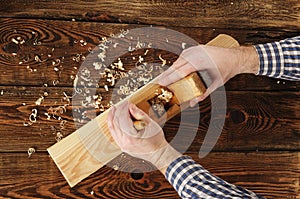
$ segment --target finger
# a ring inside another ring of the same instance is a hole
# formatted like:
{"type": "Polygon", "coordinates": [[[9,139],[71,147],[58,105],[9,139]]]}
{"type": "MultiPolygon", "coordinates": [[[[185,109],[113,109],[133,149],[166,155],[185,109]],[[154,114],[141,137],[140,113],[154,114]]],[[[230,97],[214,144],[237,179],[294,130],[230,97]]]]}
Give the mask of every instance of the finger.
{"type": "Polygon", "coordinates": [[[146,125],[145,121],[139,120],[137,120],[133,122],[134,126],[134,127],[137,131],[141,131],[141,130],[145,129],[146,125]]]}
{"type": "Polygon", "coordinates": [[[141,131],[141,130],[145,129],[145,128],[147,124],[148,122],[149,124],[149,119],[146,117],[149,116],[133,104],[130,104],[129,109],[131,116],[133,117],[135,121],[133,121],[134,127],[137,131],[141,131]]]}
{"type": "Polygon", "coordinates": [[[141,116],[138,118],[142,120],[146,123],[146,125],[142,130],[138,132],[138,138],[145,138],[143,139],[149,138],[155,136],[162,131],[161,127],[153,120],[144,112],[135,105],[134,104],[130,104],[130,113],[134,116],[132,117],[136,117],[136,115],[137,115],[141,116]]]}
{"type": "Polygon", "coordinates": [[[198,97],[197,97],[190,101],[190,106],[193,107],[198,103],[204,100],[205,99],[220,86],[219,83],[220,82],[215,81],[217,82],[212,83],[207,89],[204,93],[204,94],[198,97]]]}
{"type": "Polygon", "coordinates": [[[129,106],[130,105],[128,101],[127,101],[123,103],[122,103],[117,107],[116,118],[117,118],[116,122],[119,126],[122,131],[129,136],[133,137],[137,137],[138,132],[137,131],[134,127],[133,120],[132,122],[132,117],[130,113],[129,106]]]}
{"type": "Polygon", "coordinates": [[[109,112],[107,118],[107,124],[109,129],[113,129],[113,124],[115,109],[115,107],[111,107],[109,110],[109,112]]]}
{"type": "Polygon", "coordinates": [[[182,57],[182,53],[175,62],[174,61],[171,67],[174,69],[177,69],[184,65],[188,63],[188,62],[184,57],[183,55],[182,57]]]}
{"type": "Polygon", "coordinates": [[[129,111],[132,117],[136,120],[145,120],[149,121],[149,117],[145,112],[140,109],[135,105],[134,104],[130,104],[129,107],[129,111]]]}
{"type": "Polygon", "coordinates": [[[109,112],[108,114],[107,121],[107,125],[110,132],[116,143],[117,143],[120,147],[119,142],[121,136],[121,133],[118,128],[117,129],[115,125],[114,124],[114,123],[115,109],[116,111],[115,107],[111,107],[109,112]]]}
{"type": "Polygon", "coordinates": [[[169,68],[160,75],[158,77],[158,83],[162,85],[167,85],[171,83],[165,82],[167,83],[162,83],[167,80],[164,79],[173,73],[173,72],[177,70],[181,67],[188,63],[183,57],[179,57],[169,68]]]}
{"type": "Polygon", "coordinates": [[[170,73],[166,74],[167,75],[162,77],[158,83],[163,86],[167,86],[175,82],[176,82],[190,74],[192,72],[196,71],[196,68],[191,65],[188,63],[184,65],[176,69],[177,70],[172,69],[170,73]]]}
{"type": "Polygon", "coordinates": [[[172,81],[168,80],[169,76],[173,76],[171,75],[177,70],[171,66],[171,67],[168,68],[168,69],[158,76],[157,80],[158,82],[158,84],[165,86],[169,85],[171,82],[172,81]]]}

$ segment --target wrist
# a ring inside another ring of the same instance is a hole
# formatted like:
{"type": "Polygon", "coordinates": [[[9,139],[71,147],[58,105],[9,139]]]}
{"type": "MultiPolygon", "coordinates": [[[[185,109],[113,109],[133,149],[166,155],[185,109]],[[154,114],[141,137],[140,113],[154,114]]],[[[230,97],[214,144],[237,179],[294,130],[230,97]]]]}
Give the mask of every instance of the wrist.
{"type": "Polygon", "coordinates": [[[166,146],[158,150],[155,154],[151,159],[150,162],[155,166],[161,171],[164,175],[167,168],[173,161],[182,156],[182,154],[180,153],[171,146],[172,145],[167,144],[166,146]]]}
{"type": "Polygon", "coordinates": [[[241,74],[244,73],[248,73],[257,74],[257,73],[259,69],[259,58],[257,53],[254,47],[252,46],[240,46],[242,47],[237,47],[239,51],[239,65],[240,69],[239,73],[241,74]]]}

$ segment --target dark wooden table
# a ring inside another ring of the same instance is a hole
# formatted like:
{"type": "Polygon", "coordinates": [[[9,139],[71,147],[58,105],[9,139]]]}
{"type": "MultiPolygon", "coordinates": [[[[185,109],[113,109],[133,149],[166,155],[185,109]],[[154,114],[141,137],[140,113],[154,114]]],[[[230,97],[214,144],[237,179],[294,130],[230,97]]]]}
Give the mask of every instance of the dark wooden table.
{"type": "MultiPolygon", "coordinates": [[[[71,96],[73,81],[82,60],[74,60],[78,55],[85,56],[104,38],[124,30],[152,25],[165,27],[184,33],[200,43],[206,43],[220,33],[230,34],[244,45],[275,41],[300,34],[300,4],[298,0],[282,1],[278,0],[256,1],[218,1],[214,0],[202,1],[143,1],[139,0],[129,1],[58,1],[16,0],[0,2],[0,160],[0,198],[178,198],[177,193],[158,171],[143,174],[135,173],[126,173],[106,167],[101,169],[73,188],[69,187],[46,151],[48,147],[55,143],[58,131],[65,137],[76,129],[73,123],[72,107],[68,106],[65,112],[59,116],[66,122],[62,129],[60,120],[44,115],[50,107],[56,107],[63,104],[64,93],[71,96]],[[33,108],[38,110],[37,121],[30,126],[26,125],[33,108]],[[58,59],[62,60],[56,72],[52,63],[58,59]],[[43,95],[45,99],[40,106],[34,103],[43,95]],[[32,147],[37,151],[28,157],[27,150],[32,147]]],[[[198,152],[209,124],[211,105],[209,98],[200,104],[201,116],[198,133],[187,153],[193,157],[212,173],[230,182],[247,188],[268,198],[299,198],[300,192],[300,82],[292,82],[251,75],[239,75],[225,84],[227,97],[227,111],[225,125],[217,144],[211,153],[203,159],[198,159],[198,152]]],[[[176,117],[164,127],[167,139],[171,139],[180,121],[180,117],[176,117]]],[[[165,56],[174,61],[176,57],[172,55],[165,56]]]]}

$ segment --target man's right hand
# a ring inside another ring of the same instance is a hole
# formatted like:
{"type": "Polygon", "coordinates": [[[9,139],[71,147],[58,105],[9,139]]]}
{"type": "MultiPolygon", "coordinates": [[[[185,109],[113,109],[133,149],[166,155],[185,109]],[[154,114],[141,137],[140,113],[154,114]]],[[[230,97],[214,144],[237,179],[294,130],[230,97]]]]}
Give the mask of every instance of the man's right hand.
{"type": "Polygon", "coordinates": [[[200,101],[204,100],[208,96],[215,90],[219,87],[223,85],[230,79],[236,75],[242,73],[257,73],[259,64],[259,60],[257,54],[255,50],[252,46],[247,47],[225,48],[201,45],[191,47],[183,51],[179,57],[168,70],[167,70],[158,78],[158,83],[164,86],[166,86],[181,79],[182,78],[195,71],[206,71],[211,78],[212,82],[208,87],[205,93],[201,96],[194,99],[190,102],[190,105],[193,106],[200,101]]]}

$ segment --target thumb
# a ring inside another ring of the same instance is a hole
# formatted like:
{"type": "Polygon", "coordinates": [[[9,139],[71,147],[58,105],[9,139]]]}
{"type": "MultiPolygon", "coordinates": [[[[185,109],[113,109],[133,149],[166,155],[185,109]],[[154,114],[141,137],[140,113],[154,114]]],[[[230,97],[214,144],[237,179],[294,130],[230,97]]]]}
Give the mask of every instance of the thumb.
{"type": "Polygon", "coordinates": [[[149,121],[150,117],[143,111],[136,106],[136,105],[131,103],[129,106],[129,111],[132,117],[136,120],[149,121]]]}

